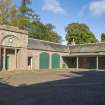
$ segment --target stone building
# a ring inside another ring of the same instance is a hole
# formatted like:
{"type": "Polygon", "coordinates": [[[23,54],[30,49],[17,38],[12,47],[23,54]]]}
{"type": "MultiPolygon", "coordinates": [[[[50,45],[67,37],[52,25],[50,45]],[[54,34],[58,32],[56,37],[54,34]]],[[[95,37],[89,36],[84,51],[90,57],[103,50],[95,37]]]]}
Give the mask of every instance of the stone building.
{"type": "Polygon", "coordinates": [[[47,41],[39,40],[31,38],[28,37],[28,32],[23,30],[21,30],[16,27],[1,25],[0,28],[0,70],[45,70],[49,69],[66,68],[72,68],[75,70],[93,69],[94,70],[105,69],[105,43],[97,43],[91,44],[75,45],[75,44],[67,46],[56,43],[51,42],[47,41]]]}
{"type": "Polygon", "coordinates": [[[87,69],[90,70],[88,69],[93,70],[101,70],[105,69],[105,43],[92,43],[94,44],[90,43],[92,44],[88,44],[74,45],[70,45],[69,48],[69,56],[65,56],[65,58],[63,55],[63,57],[65,61],[68,66],[68,68],[76,68],[78,70],[82,70],[83,68],[83,70],[87,69]]]}
{"type": "Polygon", "coordinates": [[[47,69],[58,68],[62,68],[66,65],[64,64],[62,57],[68,55],[68,51],[66,46],[51,42],[45,41],[29,38],[28,37],[28,32],[21,30],[16,27],[2,25],[1,27],[0,25],[0,69],[3,70],[30,70],[47,69]]]}

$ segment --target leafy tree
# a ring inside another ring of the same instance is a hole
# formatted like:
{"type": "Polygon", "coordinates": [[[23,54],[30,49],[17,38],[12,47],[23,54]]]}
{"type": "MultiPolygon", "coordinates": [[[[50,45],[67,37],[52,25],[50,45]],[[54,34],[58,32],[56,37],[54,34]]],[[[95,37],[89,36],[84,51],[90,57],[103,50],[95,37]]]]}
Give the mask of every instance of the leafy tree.
{"type": "Polygon", "coordinates": [[[78,23],[71,23],[73,24],[69,24],[66,28],[66,34],[67,32],[66,36],[66,40],[69,41],[67,42],[71,44],[74,38],[76,44],[92,43],[96,42],[96,39],[94,34],[92,33],[87,25],[78,23]]]}
{"type": "Polygon", "coordinates": [[[105,42],[105,33],[102,33],[101,36],[101,42],[105,42]]]}
{"type": "Polygon", "coordinates": [[[21,0],[21,4],[19,8],[18,9],[18,17],[16,18],[18,18],[17,22],[17,26],[22,29],[26,29],[28,26],[30,20],[29,19],[29,15],[28,14],[31,10],[29,7],[29,6],[31,3],[31,1],[29,0],[21,0]]]}
{"type": "Polygon", "coordinates": [[[31,33],[29,34],[30,36],[31,37],[42,40],[50,41],[54,42],[61,43],[61,37],[53,30],[54,28],[55,27],[51,24],[46,24],[46,25],[40,22],[33,22],[31,26],[32,26],[31,30],[29,32],[31,33]]]}
{"type": "Polygon", "coordinates": [[[18,13],[18,8],[17,10],[16,5],[15,5],[11,8],[10,15],[10,25],[15,26],[19,26],[17,25],[18,23],[18,17],[17,19],[18,13]]]}
{"type": "Polygon", "coordinates": [[[30,8],[27,6],[32,3],[31,2],[30,0],[21,0],[21,4],[20,8],[19,8],[22,16],[26,16],[27,12],[30,11],[30,8]]]}
{"type": "Polygon", "coordinates": [[[54,31],[55,27],[54,25],[50,24],[46,24],[45,27],[46,25],[46,30],[47,40],[54,42],[61,43],[62,39],[60,35],[57,35],[59,34],[54,31]]]}
{"type": "Polygon", "coordinates": [[[9,24],[10,18],[10,12],[14,4],[13,4],[12,0],[0,0],[0,24],[9,24]]]}

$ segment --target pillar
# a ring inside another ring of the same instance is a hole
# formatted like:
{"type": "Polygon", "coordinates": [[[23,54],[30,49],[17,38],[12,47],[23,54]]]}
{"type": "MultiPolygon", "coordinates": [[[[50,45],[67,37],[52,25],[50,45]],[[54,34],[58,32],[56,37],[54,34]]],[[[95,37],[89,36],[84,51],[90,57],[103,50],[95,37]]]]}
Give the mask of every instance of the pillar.
{"type": "Polygon", "coordinates": [[[17,49],[15,49],[15,69],[17,69],[17,49]]]}
{"type": "Polygon", "coordinates": [[[97,55],[96,60],[96,69],[99,70],[99,57],[97,55]]]}
{"type": "Polygon", "coordinates": [[[3,51],[3,70],[6,70],[6,48],[4,48],[3,51]]]}
{"type": "Polygon", "coordinates": [[[76,59],[77,63],[76,62],[77,65],[77,72],[79,68],[79,57],[77,55],[77,61],[76,59]]]}
{"type": "Polygon", "coordinates": [[[49,69],[52,69],[52,54],[54,53],[49,53],[49,69]]]}

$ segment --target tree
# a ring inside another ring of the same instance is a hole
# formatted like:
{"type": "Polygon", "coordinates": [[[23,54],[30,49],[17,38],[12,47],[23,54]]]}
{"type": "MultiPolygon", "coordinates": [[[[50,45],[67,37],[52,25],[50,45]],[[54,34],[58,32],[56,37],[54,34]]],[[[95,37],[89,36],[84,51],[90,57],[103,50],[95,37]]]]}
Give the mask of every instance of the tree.
{"type": "Polygon", "coordinates": [[[74,38],[76,44],[92,43],[96,42],[96,39],[94,34],[92,33],[87,25],[78,23],[71,23],[73,24],[69,24],[66,28],[66,38],[67,42],[71,44],[74,38]]]}
{"type": "Polygon", "coordinates": [[[18,20],[17,16],[18,14],[18,8],[17,10],[16,5],[15,5],[11,8],[10,15],[10,23],[8,23],[12,26],[17,26],[18,22],[17,24],[18,20]]]}
{"type": "Polygon", "coordinates": [[[33,22],[31,26],[32,26],[31,30],[29,32],[30,37],[42,40],[50,41],[58,43],[61,43],[61,39],[62,40],[61,36],[57,35],[59,34],[54,31],[55,26],[54,26],[51,24],[44,24],[40,22],[33,22]]]}
{"type": "Polygon", "coordinates": [[[55,27],[55,26],[51,24],[47,24],[45,25],[46,27],[47,40],[54,42],[61,43],[62,39],[60,35],[58,35],[58,33],[54,31],[55,27]]]}
{"type": "Polygon", "coordinates": [[[16,23],[18,24],[16,24],[19,28],[23,29],[27,29],[28,26],[30,21],[29,18],[29,14],[28,14],[31,10],[29,7],[29,6],[31,3],[31,1],[29,0],[21,0],[21,4],[19,8],[18,9],[18,14],[17,18],[18,18],[16,23]]]}
{"type": "Polygon", "coordinates": [[[0,0],[0,24],[9,24],[10,18],[10,12],[13,6],[14,6],[14,2],[13,4],[12,0],[0,0]]]}
{"type": "Polygon", "coordinates": [[[101,36],[101,42],[105,42],[105,33],[102,33],[101,36]]]}

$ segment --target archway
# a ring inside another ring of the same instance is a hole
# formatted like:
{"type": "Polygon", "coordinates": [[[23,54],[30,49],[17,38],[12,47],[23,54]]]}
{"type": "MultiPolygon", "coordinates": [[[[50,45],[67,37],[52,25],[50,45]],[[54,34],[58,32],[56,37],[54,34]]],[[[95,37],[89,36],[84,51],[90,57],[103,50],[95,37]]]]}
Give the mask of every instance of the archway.
{"type": "Polygon", "coordinates": [[[49,69],[49,54],[45,52],[42,52],[40,55],[40,63],[39,66],[40,64],[40,69],[49,69]]]}
{"type": "Polygon", "coordinates": [[[21,47],[21,40],[17,37],[13,35],[8,35],[1,40],[1,45],[5,46],[14,47],[21,47]]]}
{"type": "Polygon", "coordinates": [[[52,57],[52,68],[60,68],[60,55],[58,54],[53,54],[52,57]]]}
{"type": "Polygon", "coordinates": [[[17,58],[18,54],[18,53],[20,49],[19,47],[21,47],[21,41],[22,43],[21,39],[20,39],[17,37],[13,35],[8,35],[6,36],[2,39],[0,43],[1,43],[2,47],[1,50],[2,54],[1,52],[1,59],[2,57],[1,61],[1,65],[0,63],[1,69],[11,70],[15,70],[17,67],[17,60],[18,56],[17,58]]]}

